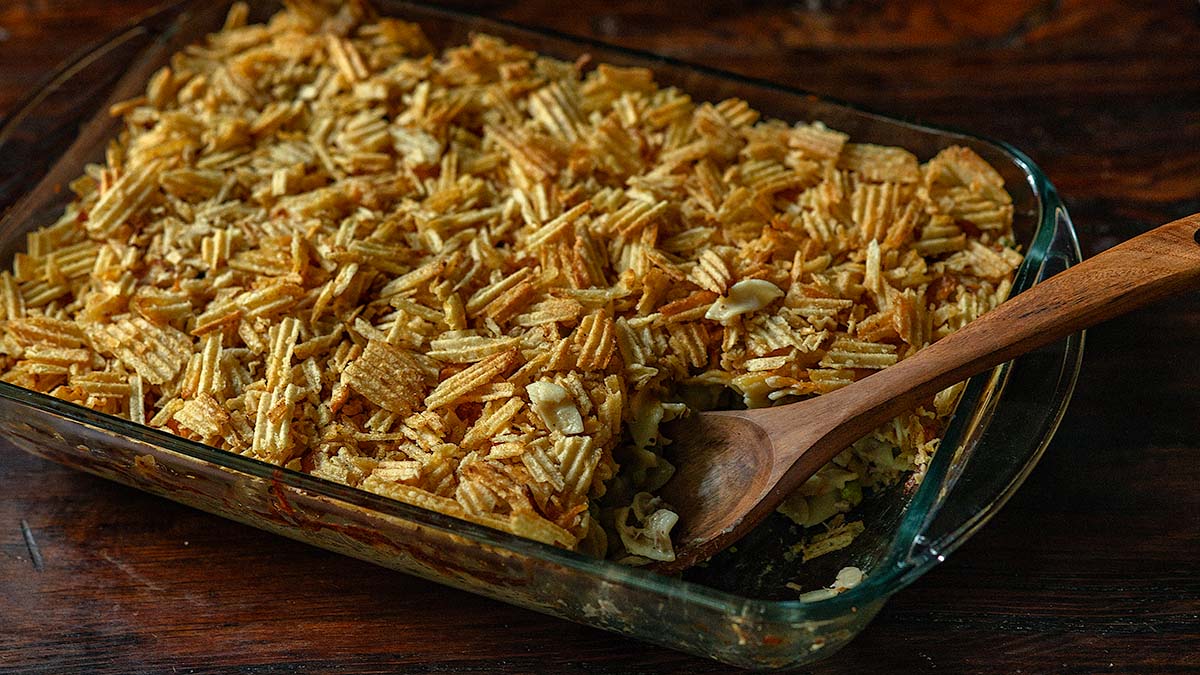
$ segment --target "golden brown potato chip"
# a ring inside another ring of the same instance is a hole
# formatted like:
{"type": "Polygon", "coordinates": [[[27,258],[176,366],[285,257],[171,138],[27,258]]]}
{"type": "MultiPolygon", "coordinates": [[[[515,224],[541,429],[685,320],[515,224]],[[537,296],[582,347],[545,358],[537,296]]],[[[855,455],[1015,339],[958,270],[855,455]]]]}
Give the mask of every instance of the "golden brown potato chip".
{"type": "Polygon", "coordinates": [[[415,360],[404,350],[379,340],[370,340],[361,356],[350,364],[342,373],[343,382],[373,403],[386,410],[405,416],[415,411],[424,397],[427,389],[423,372],[415,360]]]}

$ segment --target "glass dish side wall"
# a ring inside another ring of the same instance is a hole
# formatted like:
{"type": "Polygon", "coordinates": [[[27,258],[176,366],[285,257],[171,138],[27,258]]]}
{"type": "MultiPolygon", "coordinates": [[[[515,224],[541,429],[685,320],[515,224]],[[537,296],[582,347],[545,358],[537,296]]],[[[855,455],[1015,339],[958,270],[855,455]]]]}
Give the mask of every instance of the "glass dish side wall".
{"type": "MultiPolygon", "coordinates": [[[[898,497],[895,521],[856,554],[876,562],[866,583],[842,596],[816,603],[754,599],[752,590],[727,593],[558,550],[339,485],[219,451],[0,382],[0,431],[28,452],[285,536],[512,603],[737,665],[763,668],[797,665],[825,657],[860,631],[890,595],[912,581],[989,517],[1033,466],[1063,410],[1078,366],[1079,342],[1067,341],[1042,352],[1033,368],[1023,359],[1002,376],[977,379],[921,489],[898,497]],[[990,429],[1016,427],[1025,432],[1015,444],[990,429]]],[[[6,264],[24,245],[24,233],[55,219],[68,198],[60,186],[81,173],[84,162],[99,160],[114,126],[105,113],[109,103],[133,95],[174,50],[219,27],[226,3],[183,3],[147,19],[66,68],[0,128],[0,209],[15,204],[0,221],[0,259],[6,264]]],[[[706,100],[740,96],[765,113],[791,121],[821,119],[861,140],[903,145],[926,157],[951,144],[969,145],[1002,171],[1014,196],[1019,234],[1029,245],[1030,262],[1022,273],[1022,287],[1079,258],[1069,221],[1043,175],[1017,152],[968,136],[914,126],[786,90],[664,60],[405,3],[382,2],[383,13],[419,21],[440,44],[461,41],[478,29],[569,60],[587,51],[600,61],[652,67],[662,83],[675,84],[706,100]]],[[[253,3],[256,19],[269,15],[274,3],[253,3]]]]}
{"type": "Polygon", "coordinates": [[[625,574],[581,573],[574,561],[511,549],[490,531],[435,514],[406,512],[419,510],[343,486],[333,489],[319,481],[301,481],[265,466],[236,467],[204,460],[186,441],[149,430],[114,430],[110,420],[99,414],[91,423],[79,422],[77,410],[69,418],[34,401],[0,400],[0,431],[26,452],[227,518],[383,566],[557,616],[738,665],[754,667],[783,667],[825,646],[833,649],[856,634],[882,605],[883,598],[856,613],[795,623],[781,622],[758,611],[762,601],[740,602],[681,593],[671,584],[629,584],[625,574]]]}

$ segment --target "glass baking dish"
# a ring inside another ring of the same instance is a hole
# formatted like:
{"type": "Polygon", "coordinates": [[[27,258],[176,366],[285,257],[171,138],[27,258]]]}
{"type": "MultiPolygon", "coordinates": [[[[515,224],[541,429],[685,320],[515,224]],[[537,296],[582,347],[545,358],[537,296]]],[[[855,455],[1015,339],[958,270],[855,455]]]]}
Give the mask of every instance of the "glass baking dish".
{"type": "MultiPolygon", "coordinates": [[[[827,656],[857,635],[892,595],[945,558],[998,510],[1038,462],[1066,407],[1079,369],[1083,338],[1078,334],[971,380],[942,444],[919,487],[896,487],[863,503],[866,530],[850,547],[801,568],[785,552],[797,533],[785,519],[775,516],[731,551],[677,579],[540,544],[359,490],[223,451],[0,382],[0,432],[30,453],[247,524],[371,562],[518,605],[739,666],[770,668],[801,665],[827,656]],[[835,597],[804,603],[784,582],[801,580],[806,591],[828,582],[839,567],[853,564],[868,573],[862,584],[835,597]]],[[[379,1],[380,13],[419,22],[437,46],[459,43],[476,30],[570,61],[589,53],[595,61],[650,67],[660,83],[679,86],[701,101],[740,97],[767,115],[790,121],[820,120],[860,141],[904,146],[924,159],[955,143],[972,148],[1001,172],[1014,199],[1016,232],[1027,256],[1014,284],[1016,293],[1078,262],[1080,255],[1070,219],[1046,177],[1025,155],[1002,143],[880,116],[804,93],[659,57],[407,2],[379,1]]],[[[24,233],[53,221],[70,199],[63,185],[82,173],[85,163],[99,161],[118,124],[107,115],[108,105],[141,92],[147,79],[173,52],[220,27],[229,3],[180,2],[148,17],[67,65],[6,119],[0,132],[0,261],[6,266],[25,245],[24,233]]],[[[268,17],[277,3],[252,2],[252,20],[268,17]]]]}

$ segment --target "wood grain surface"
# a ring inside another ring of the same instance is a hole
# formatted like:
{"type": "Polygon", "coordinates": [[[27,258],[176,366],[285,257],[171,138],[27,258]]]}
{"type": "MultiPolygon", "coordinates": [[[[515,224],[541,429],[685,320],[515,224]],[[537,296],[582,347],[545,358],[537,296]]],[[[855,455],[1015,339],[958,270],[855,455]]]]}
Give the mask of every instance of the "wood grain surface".
{"type": "MultiPolygon", "coordinates": [[[[384,673],[403,672],[555,673],[728,672],[721,665],[493,602],[282,539],[27,456],[0,441],[0,673],[384,673]]],[[[456,7],[643,49],[796,86],[888,113],[948,125],[1006,140],[1031,155],[1059,187],[1077,224],[1086,256],[1163,223],[1200,210],[1200,5],[1193,1],[1019,0],[1004,2],[925,0],[697,0],[675,3],[622,0],[456,0],[456,7]]],[[[1092,329],[1076,396],[1046,456],[1006,509],[949,560],[898,595],[851,646],[809,670],[815,673],[1182,673],[1200,669],[1200,298],[1190,293],[1092,329]]],[[[155,5],[152,0],[8,0],[0,4],[0,114],[9,110],[67,57],[155,5]]]]}

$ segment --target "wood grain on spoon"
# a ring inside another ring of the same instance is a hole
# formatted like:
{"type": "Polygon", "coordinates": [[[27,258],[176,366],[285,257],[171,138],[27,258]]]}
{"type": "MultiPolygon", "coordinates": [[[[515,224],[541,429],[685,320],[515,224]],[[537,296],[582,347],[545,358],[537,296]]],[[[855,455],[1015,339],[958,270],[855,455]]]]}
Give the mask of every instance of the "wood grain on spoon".
{"type": "Polygon", "coordinates": [[[704,412],[671,424],[664,433],[673,440],[667,451],[677,471],[660,492],[681,516],[674,535],[676,560],[654,566],[663,573],[683,570],[732,544],[765,518],[790,492],[857,439],[944,388],[1067,335],[1172,294],[1200,285],[1200,218],[1197,214],[1169,223],[1112,248],[1021,293],[951,335],[888,368],[834,392],[789,405],[741,411],[704,412]]]}

